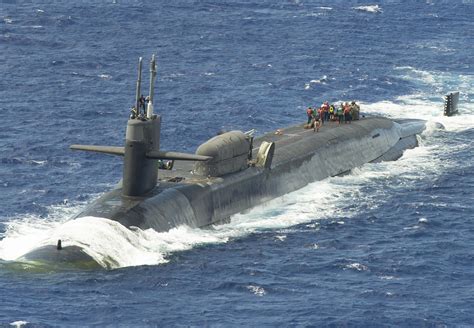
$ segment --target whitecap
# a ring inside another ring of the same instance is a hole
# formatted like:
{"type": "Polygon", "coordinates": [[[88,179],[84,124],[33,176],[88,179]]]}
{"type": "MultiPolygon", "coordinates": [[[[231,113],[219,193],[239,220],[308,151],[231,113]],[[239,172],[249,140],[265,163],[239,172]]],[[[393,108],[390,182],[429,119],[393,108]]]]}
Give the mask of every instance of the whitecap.
{"type": "Polygon", "coordinates": [[[354,262],[356,263],[351,263],[345,266],[345,268],[350,269],[356,270],[359,271],[367,271],[368,269],[368,267],[360,263],[354,262]]]}
{"type": "Polygon", "coordinates": [[[320,246],[318,244],[314,243],[310,245],[309,248],[316,250],[320,248],[320,246]]]}
{"type": "Polygon", "coordinates": [[[275,236],[275,238],[282,242],[286,240],[287,236],[285,235],[277,235],[279,236],[275,236]]]}
{"type": "Polygon", "coordinates": [[[363,11],[373,13],[382,13],[382,8],[378,5],[368,5],[364,6],[360,6],[354,7],[352,8],[359,11],[363,11]]]}
{"type": "Polygon", "coordinates": [[[31,160],[31,163],[35,165],[42,166],[44,166],[47,162],[47,160],[31,160]]]}
{"type": "Polygon", "coordinates": [[[19,328],[28,324],[29,323],[28,321],[20,320],[19,321],[11,322],[10,325],[11,326],[18,328],[19,328]]]}
{"type": "Polygon", "coordinates": [[[104,80],[109,80],[113,77],[111,75],[105,74],[102,74],[98,75],[98,77],[104,80]]]}
{"type": "Polygon", "coordinates": [[[310,83],[315,84],[327,84],[325,83],[329,80],[328,79],[327,75],[325,75],[319,79],[314,79],[310,80],[310,83]]]}
{"type": "Polygon", "coordinates": [[[267,293],[266,292],[263,287],[258,286],[254,285],[251,285],[247,286],[247,289],[251,291],[251,292],[257,296],[263,296],[267,293]]]}

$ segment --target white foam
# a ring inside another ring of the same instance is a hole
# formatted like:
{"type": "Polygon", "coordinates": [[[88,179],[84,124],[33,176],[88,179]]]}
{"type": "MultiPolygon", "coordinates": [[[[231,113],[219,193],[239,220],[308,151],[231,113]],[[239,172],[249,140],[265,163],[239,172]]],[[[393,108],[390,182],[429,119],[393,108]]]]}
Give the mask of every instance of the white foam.
{"type": "MultiPolygon", "coordinates": [[[[197,245],[206,244],[224,243],[233,238],[239,238],[262,230],[284,228],[326,217],[328,215],[337,216],[338,194],[344,189],[339,185],[333,185],[330,178],[316,185],[310,185],[300,192],[289,194],[252,209],[246,214],[238,214],[232,217],[231,223],[217,226],[212,229],[194,229],[183,225],[162,234],[151,229],[143,230],[137,228],[129,230],[117,222],[102,218],[86,217],[67,222],[69,212],[78,210],[65,206],[59,206],[54,214],[45,221],[35,217],[30,217],[14,220],[7,223],[7,230],[4,237],[0,242],[0,258],[7,260],[14,260],[35,248],[45,245],[55,245],[58,239],[62,240],[63,246],[72,245],[80,246],[102,266],[113,268],[141,265],[153,265],[167,262],[167,256],[172,252],[187,250],[197,245]],[[320,200],[315,202],[315,197],[320,200]]],[[[281,236],[280,240],[284,241],[285,237],[281,236]]],[[[350,185],[348,193],[352,193],[350,185]]]]}
{"type": "Polygon", "coordinates": [[[285,235],[279,235],[274,237],[276,238],[276,239],[282,242],[286,240],[287,236],[285,235]]]}
{"type": "Polygon", "coordinates": [[[254,285],[250,285],[246,287],[248,288],[247,289],[257,296],[264,296],[266,293],[265,289],[262,287],[254,285]]]}
{"type": "Polygon", "coordinates": [[[13,218],[9,221],[5,223],[6,227],[6,231],[0,237],[4,237],[0,241],[0,259],[7,260],[14,260],[38,246],[43,240],[49,236],[50,232],[56,229],[81,208],[84,204],[80,204],[73,206],[64,204],[50,207],[50,214],[45,218],[32,215],[27,215],[21,218],[13,218]]]}
{"type": "Polygon", "coordinates": [[[310,82],[310,83],[315,84],[326,84],[326,83],[328,79],[327,75],[325,75],[319,79],[312,79],[310,82]]]}
{"type": "Polygon", "coordinates": [[[19,328],[28,324],[29,323],[28,321],[20,320],[18,321],[12,322],[11,321],[10,326],[15,326],[13,327],[19,328]]]}
{"type": "Polygon", "coordinates": [[[359,11],[363,11],[373,13],[382,13],[382,8],[378,5],[368,5],[364,6],[360,6],[354,7],[352,8],[359,11]]]}
{"type": "Polygon", "coordinates": [[[356,263],[358,262],[354,263],[351,263],[345,266],[346,269],[352,269],[358,271],[367,271],[368,269],[368,267],[360,263],[356,263]]]}
{"type": "Polygon", "coordinates": [[[104,80],[109,80],[113,77],[111,75],[107,74],[102,74],[98,75],[98,77],[104,80]]]}
{"type": "Polygon", "coordinates": [[[393,118],[413,118],[427,120],[427,125],[428,129],[426,133],[429,133],[436,129],[436,122],[441,123],[448,131],[455,132],[459,132],[467,129],[471,129],[474,124],[474,104],[467,103],[460,100],[458,107],[460,115],[456,115],[451,117],[447,117],[443,115],[444,107],[444,99],[440,97],[434,100],[428,100],[421,94],[415,94],[417,95],[401,96],[396,98],[395,101],[383,101],[369,104],[365,103],[361,103],[361,111],[370,114],[378,114],[393,118]]]}

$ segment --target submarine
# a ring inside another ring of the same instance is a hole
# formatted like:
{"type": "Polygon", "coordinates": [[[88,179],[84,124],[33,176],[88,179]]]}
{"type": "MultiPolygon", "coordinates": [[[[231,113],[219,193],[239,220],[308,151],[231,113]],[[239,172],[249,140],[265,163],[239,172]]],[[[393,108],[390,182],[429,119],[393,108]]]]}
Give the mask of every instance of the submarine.
{"type": "MultiPolygon", "coordinates": [[[[104,218],[115,221],[130,229],[153,229],[161,233],[182,225],[198,228],[202,228],[229,221],[231,216],[325,178],[340,175],[367,163],[395,160],[401,157],[404,151],[418,145],[417,137],[425,128],[425,121],[412,119],[395,120],[383,117],[363,117],[349,124],[325,123],[319,132],[309,129],[304,129],[302,123],[255,137],[255,131],[231,131],[220,134],[201,144],[193,154],[162,150],[160,146],[161,132],[161,116],[154,113],[153,103],[156,74],[156,62],[154,54],[150,64],[150,84],[146,113],[139,113],[142,73],[142,58],[139,58],[135,108],[127,122],[124,146],[70,145],[71,150],[90,151],[123,157],[123,176],[118,184],[71,218],[91,217],[104,218]]],[[[68,240],[58,240],[55,244],[39,246],[20,257],[17,261],[22,262],[48,264],[60,267],[114,268],[112,261],[96,258],[80,245],[68,240]]]]}

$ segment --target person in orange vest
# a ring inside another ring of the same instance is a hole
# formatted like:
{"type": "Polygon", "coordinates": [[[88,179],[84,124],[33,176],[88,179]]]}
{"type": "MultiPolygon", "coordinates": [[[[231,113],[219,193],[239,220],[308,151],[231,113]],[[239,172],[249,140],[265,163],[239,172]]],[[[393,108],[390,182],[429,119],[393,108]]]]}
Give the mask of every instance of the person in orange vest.
{"type": "Polygon", "coordinates": [[[319,117],[320,124],[323,125],[324,123],[324,111],[322,107],[321,107],[317,109],[317,113],[319,117]]]}

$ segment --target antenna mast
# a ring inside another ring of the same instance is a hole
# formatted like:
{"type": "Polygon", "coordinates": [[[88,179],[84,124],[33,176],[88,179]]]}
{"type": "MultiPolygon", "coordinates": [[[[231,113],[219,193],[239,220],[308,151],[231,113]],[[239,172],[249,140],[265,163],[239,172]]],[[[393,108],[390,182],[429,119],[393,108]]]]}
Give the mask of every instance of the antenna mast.
{"type": "Polygon", "coordinates": [[[136,108],[138,114],[139,112],[139,104],[141,83],[142,67],[142,57],[139,57],[138,73],[138,77],[136,87],[136,108]]]}
{"type": "Polygon", "coordinates": [[[156,65],[155,54],[153,54],[152,57],[150,64],[150,84],[149,97],[149,101],[153,103],[154,94],[154,90],[156,75],[157,74],[156,69],[156,65]]]}

